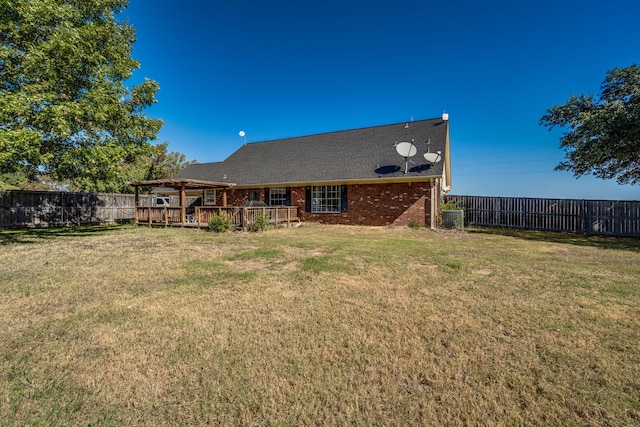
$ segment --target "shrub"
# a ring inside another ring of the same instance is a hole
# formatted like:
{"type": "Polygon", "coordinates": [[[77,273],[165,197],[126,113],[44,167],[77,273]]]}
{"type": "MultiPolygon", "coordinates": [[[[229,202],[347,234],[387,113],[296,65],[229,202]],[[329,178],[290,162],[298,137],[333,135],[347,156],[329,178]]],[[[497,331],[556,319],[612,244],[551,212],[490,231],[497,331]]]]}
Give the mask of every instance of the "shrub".
{"type": "Polygon", "coordinates": [[[214,214],[208,222],[208,226],[210,231],[217,232],[225,232],[230,230],[232,225],[230,217],[226,215],[222,215],[214,214]]]}
{"type": "Polygon", "coordinates": [[[440,205],[440,210],[464,210],[464,207],[460,206],[456,201],[452,200],[447,200],[449,201],[443,202],[440,205]]]}
{"type": "Polygon", "coordinates": [[[414,229],[418,229],[422,227],[422,224],[417,220],[413,220],[409,225],[410,228],[414,229]]]}
{"type": "Polygon", "coordinates": [[[268,215],[263,211],[255,214],[254,218],[254,222],[249,226],[249,230],[252,231],[258,232],[263,231],[267,228],[268,222],[268,215]]]}

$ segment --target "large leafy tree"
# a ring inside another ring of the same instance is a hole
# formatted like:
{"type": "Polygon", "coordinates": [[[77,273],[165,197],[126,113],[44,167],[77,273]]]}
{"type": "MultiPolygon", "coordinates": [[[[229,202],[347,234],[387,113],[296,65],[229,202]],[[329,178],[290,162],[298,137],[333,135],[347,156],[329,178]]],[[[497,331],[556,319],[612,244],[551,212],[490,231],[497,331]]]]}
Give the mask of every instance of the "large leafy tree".
{"type": "Polygon", "coordinates": [[[151,144],[162,125],[160,120],[147,117],[143,111],[154,103],[158,84],[148,79],[130,88],[124,84],[139,66],[139,62],[131,58],[132,45],[135,40],[134,28],[116,18],[127,6],[127,0],[2,0],[0,11],[0,173],[25,172],[32,178],[45,174],[57,180],[81,182],[85,190],[113,191],[120,187],[136,163],[153,155],[155,147],[151,144]]]}
{"type": "Polygon", "coordinates": [[[640,67],[634,64],[628,67],[609,70],[601,86],[600,96],[588,95],[571,96],[565,104],[548,109],[545,115],[541,118],[540,123],[550,129],[558,126],[566,131],[560,139],[562,147],[565,151],[566,160],[559,164],[556,169],[572,171],[576,177],[588,174],[604,179],[616,179],[619,184],[636,184],[640,182],[640,67]]]}

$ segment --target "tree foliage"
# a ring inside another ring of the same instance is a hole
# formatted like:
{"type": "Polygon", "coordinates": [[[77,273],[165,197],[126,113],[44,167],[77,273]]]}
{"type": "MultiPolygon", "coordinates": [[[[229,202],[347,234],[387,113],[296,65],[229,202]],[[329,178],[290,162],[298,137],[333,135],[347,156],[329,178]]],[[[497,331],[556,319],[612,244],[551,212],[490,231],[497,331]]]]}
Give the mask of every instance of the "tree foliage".
{"type": "Polygon", "coordinates": [[[566,160],[559,164],[556,169],[572,171],[576,177],[588,174],[604,179],[616,179],[619,184],[636,184],[640,182],[640,67],[634,64],[628,67],[609,70],[601,86],[601,94],[597,97],[590,95],[571,96],[565,104],[548,109],[545,115],[541,118],[540,123],[550,129],[560,127],[566,130],[560,139],[562,147],[565,151],[566,160]]]}
{"type": "MultiPolygon", "coordinates": [[[[187,161],[185,155],[178,152],[167,152],[168,142],[164,142],[153,147],[153,152],[151,156],[138,162],[136,167],[132,170],[128,180],[123,185],[122,192],[128,192],[132,188],[126,183],[130,181],[153,180],[170,178],[189,164],[198,163],[195,160],[187,161]]],[[[139,192],[146,193],[152,190],[152,187],[139,187],[139,192]]]]}
{"type": "Polygon", "coordinates": [[[194,164],[198,162],[194,160],[187,161],[185,155],[178,152],[167,152],[168,144],[169,143],[165,142],[154,147],[154,153],[149,160],[147,172],[142,179],[147,180],[152,180],[170,178],[189,164],[194,164]]]}
{"type": "Polygon", "coordinates": [[[32,179],[44,174],[60,181],[70,180],[81,184],[85,190],[115,191],[139,165],[155,153],[150,141],[154,140],[163,122],[146,116],[144,110],[154,103],[158,84],[148,79],[130,88],[124,84],[140,64],[130,56],[135,38],[134,27],[115,19],[127,7],[127,0],[4,0],[0,12],[0,173],[22,172],[32,179]]]}

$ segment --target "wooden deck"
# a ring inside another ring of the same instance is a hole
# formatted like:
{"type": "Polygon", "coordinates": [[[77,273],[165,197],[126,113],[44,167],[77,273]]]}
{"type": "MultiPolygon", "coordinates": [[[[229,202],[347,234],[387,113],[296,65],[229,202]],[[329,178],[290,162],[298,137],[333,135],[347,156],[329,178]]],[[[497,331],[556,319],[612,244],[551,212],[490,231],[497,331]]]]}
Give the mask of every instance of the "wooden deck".
{"type": "Polygon", "coordinates": [[[195,214],[186,214],[183,221],[181,207],[136,207],[136,223],[140,225],[159,226],[168,226],[190,227],[207,228],[209,220],[215,215],[226,215],[231,219],[232,225],[245,231],[254,223],[257,214],[264,213],[270,226],[283,225],[289,226],[300,222],[297,206],[248,207],[233,207],[199,206],[195,208],[195,214]]]}

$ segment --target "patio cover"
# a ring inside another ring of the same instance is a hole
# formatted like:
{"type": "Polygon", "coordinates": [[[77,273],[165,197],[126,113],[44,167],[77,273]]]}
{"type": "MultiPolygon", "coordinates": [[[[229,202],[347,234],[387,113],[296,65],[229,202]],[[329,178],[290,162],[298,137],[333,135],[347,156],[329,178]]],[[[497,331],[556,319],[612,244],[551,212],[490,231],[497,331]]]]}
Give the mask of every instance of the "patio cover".
{"type": "Polygon", "coordinates": [[[234,183],[216,182],[195,179],[167,178],[169,179],[149,180],[128,182],[130,186],[135,186],[136,224],[138,221],[139,191],[138,190],[140,186],[160,186],[178,189],[180,193],[181,223],[184,226],[186,222],[186,189],[214,189],[221,188],[225,190],[223,194],[223,206],[226,207],[227,203],[226,199],[227,199],[226,189],[235,185],[234,183]]]}
{"type": "Polygon", "coordinates": [[[220,182],[215,182],[202,180],[192,179],[169,178],[167,179],[149,180],[129,182],[130,185],[135,187],[144,186],[160,186],[178,189],[184,188],[187,189],[204,189],[227,188],[235,185],[234,183],[220,182]]]}

